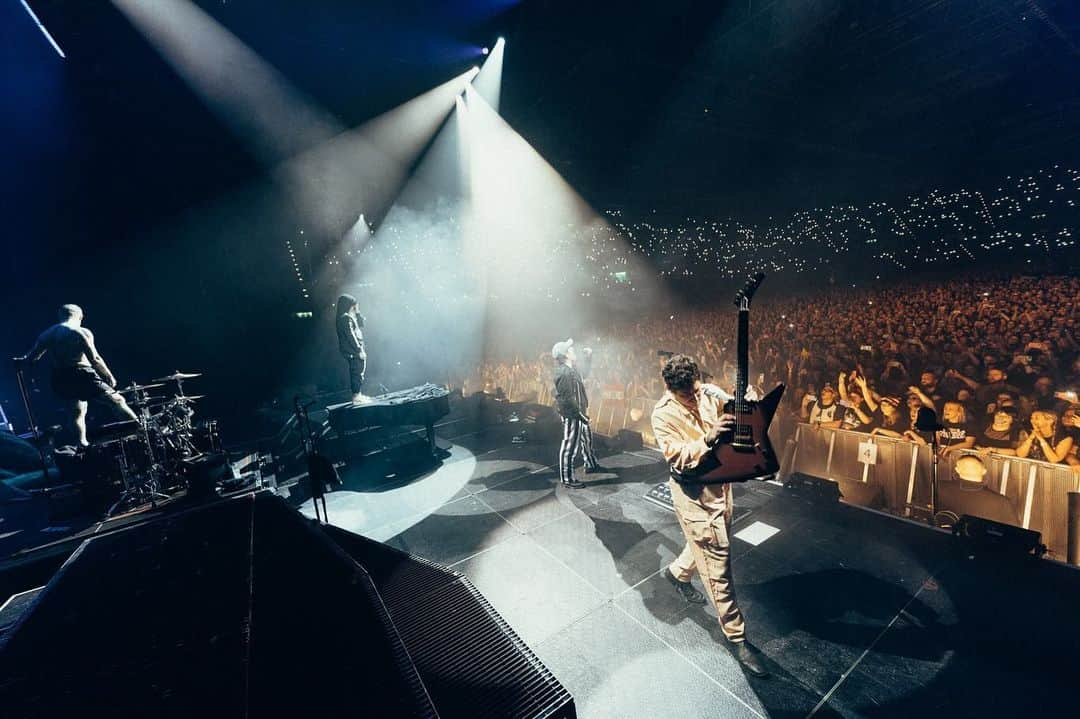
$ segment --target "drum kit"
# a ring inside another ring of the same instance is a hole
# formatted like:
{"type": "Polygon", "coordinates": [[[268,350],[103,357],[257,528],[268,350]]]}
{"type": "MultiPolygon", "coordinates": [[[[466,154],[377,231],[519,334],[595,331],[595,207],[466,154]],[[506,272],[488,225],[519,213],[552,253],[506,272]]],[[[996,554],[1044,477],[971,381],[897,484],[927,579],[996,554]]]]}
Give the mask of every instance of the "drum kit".
{"type": "Polygon", "coordinates": [[[183,382],[201,377],[201,373],[176,373],[155,379],[145,384],[132,384],[119,390],[138,419],[110,423],[100,427],[93,438],[92,448],[103,455],[106,461],[118,471],[122,492],[105,514],[110,517],[120,510],[150,503],[153,507],[159,499],[166,499],[184,487],[187,464],[205,454],[220,452],[220,440],[216,420],[194,421],[196,404],[206,395],[186,395],[183,382]],[[171,393],[158,394],[153,391],[169,386],[171,393]]]}

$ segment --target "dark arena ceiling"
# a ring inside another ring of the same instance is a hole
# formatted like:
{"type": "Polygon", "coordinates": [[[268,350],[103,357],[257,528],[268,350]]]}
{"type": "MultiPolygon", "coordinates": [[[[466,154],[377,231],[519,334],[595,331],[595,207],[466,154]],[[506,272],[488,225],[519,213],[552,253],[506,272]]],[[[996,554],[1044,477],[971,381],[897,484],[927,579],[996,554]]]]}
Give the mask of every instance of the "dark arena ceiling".
{"type": "MultiPolygon", "coordinates": [[[[1075,159],[1080,122],[1080,13],[1074,4],[1052,0],[708,1],[592,3],[527,0],[312,2],[230,0],[197,4],[306,93],[350,126],[376,115],[482,60],[476,51],[502,34],[507,40],[502,113],[592,204],[636,210],[673,209],[757,219],[823,203],[866,202],[1075,159]]],[[[27,18],[7,9],[8,92],[42,112],[5,117],[10,137],[27,138],[14,149],[27,166],[50,160],[33,172],[96,177],[92,192],[78,179],[66,177],[65,205],[100,219],[114,236],[242,183],[258,171],[237,143],[110,2],[34,0],[31,4],[69,57],[61,70],[27,18]],[[124,170],[105,183],[96,172],[102,166],[124,170]],[[118,209],[108,198],[138,198],[118,209]]]]}

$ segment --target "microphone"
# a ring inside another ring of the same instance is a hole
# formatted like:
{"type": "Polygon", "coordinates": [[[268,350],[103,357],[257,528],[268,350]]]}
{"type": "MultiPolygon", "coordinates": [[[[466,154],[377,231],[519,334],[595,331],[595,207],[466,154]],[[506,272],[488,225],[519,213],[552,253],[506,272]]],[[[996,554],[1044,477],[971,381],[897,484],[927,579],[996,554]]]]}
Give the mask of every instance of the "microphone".
{"type": "MultiPolygon", "coordinates": [[[[703,382],[700,386],[702,393],[708,396],[725,402],[733,400],[734,397],[718,386],[703,382]]],[[[759,401],[762,392],[752,385],[748,385],[747,390],[748,397],[744,397],[744,401],[759,401]]]]}
{"type": "Polygon", "coordinates": [[[701,383],[700,388],[701,392],[707,396],[727,402],[735,398],[718,386],[706,383],[701,383]]]}

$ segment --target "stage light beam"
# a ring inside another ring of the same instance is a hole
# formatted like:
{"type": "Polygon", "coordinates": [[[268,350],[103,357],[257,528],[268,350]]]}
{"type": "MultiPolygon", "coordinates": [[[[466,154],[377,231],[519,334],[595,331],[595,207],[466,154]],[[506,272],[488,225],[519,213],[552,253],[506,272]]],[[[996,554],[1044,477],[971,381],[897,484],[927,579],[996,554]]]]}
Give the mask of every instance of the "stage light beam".
{"type": "Polygon", "coordinates": [[[497,112],[499,111],[504,58],[505,41],[500,37],[486,58],[480,71],[472,81],[473,86],[479,95],[484,98],[488,105],[497,112]]]}
{"type": "Polygon", "coordinates": [[[413,163],[452,110],[455,98],[480,70],[476,67],[350,131],[334,116],[293,86],[288,80],[218,22],[188,0],[113,0],[115,5],[214,112],[286,188],[319,236],[341,238],[360,210],[376,220],[386,211],[413,163]]]}
{"type": "Polygon", "coordinates": [[[346,131],[274,169],[275,178],[294,190],[300,206],[322,233],[332,237],[340,237],[345,227],[361,212],[376,223],[381,219],[406,181],[409,171],[452,112],[457,98],[468,84],[471,72],[466,72],[351,130],[346,131]]]}
{"type": "Polygon", "coordinates": [[[493,300],[486,308],[486,342],[496,347],[517,347],[523,338],[531,337],[537,345],[589,326],[610,309],[596,292],[598,279],[614,256],[627,258],[618,268],[637,279],[634,303],[625,295],[618,300],[624,311],[633,311],[632,304],[651,302],[663,295],[641,258],[626,246],[626,242],[523,137],[501,118],[473,86],[466,89],[465,142],[469,197],[464,225],[465,256],[483,266],[478,281],[493,300]]]}
{"type": "Polygon", "coordinates": [[[26,0],[20,0],[20,2],[33,21],[50,44],[62,59],[66,59],[66,55],[53,37],[49,32],[42,22],[27,3],[26,0]]]}
{"type": "Polygon", "coordinates": [[[208,108],[227,124],[265,165],[273,166],[329,139],[346,129],[340,121],[309,98],[227,29],[189,0],[112,0],[115,6],[204,101],[208,108]]]}

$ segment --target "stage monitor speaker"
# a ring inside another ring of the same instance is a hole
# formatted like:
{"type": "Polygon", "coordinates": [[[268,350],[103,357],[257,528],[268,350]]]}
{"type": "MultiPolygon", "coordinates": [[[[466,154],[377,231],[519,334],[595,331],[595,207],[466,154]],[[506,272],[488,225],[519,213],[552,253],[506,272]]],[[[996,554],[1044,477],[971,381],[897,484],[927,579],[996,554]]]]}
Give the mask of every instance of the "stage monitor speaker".
{"type": "Polygon", "coordinates": [[[1007,556],[1030,556],[1041,557],[1046,551],[1046,547],[1041,542],[1041,534],[1036,531],[997,522],[969,515],[962,515],[953,530],[954,534],[959,537],[972,549],[1007,556]]]}
{"type": "Polygon", "coordinates": [[[788,494],[809,500],[814,503],[835,504],[839,502],[841,494],[839,485],[835,482],[828,480],[799,473],[793,473],[783,485],[788,494]]]}
{"type": "Polygon", "coordinates": [[[874,509],[885,509],[885,499],[883,487],[856,480],[848,480],[842,479],[835,482],[839,489],[841,500],[847,504],[874,509]]]}
{"type": "Polygon", "coordinates": [[[235,480],[237,476],[225,453],[214,453],[182,461],[182,471],[188,483],[187,499],[199,501],[218,496],[218,487],[227,480],[235,480]]]}
{"type": "Polygon", "coordinates": [[[0,430],[0,470],[5,470],[17,474],[39,470],[41,466],[41,459],[34,445],[22,438],[8,431],[0,430]]]}
{"type": "Polygon", "coordinates": [[[633,430],[625,429],[620,429],[617,433],[615,439],[615,445],[623,451],[634,451],[643,449],[643,439],[641,433],[633,430]]]}

